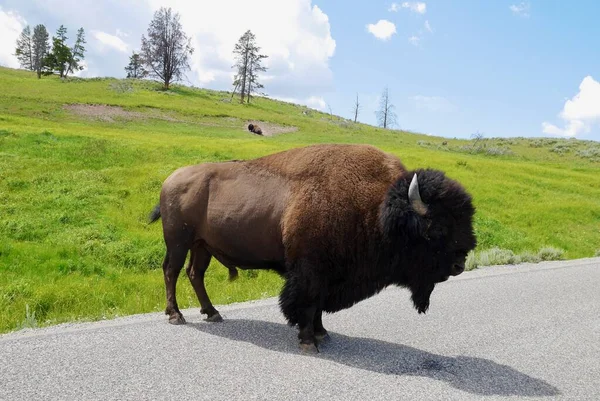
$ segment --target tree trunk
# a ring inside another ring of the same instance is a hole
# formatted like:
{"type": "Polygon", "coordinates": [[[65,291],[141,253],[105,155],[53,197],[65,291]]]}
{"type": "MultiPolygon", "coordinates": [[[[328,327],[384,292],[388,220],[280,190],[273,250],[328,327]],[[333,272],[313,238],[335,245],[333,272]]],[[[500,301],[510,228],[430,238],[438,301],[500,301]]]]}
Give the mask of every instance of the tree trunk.
{"type": "Polygon", "coordinates": [[[249,52],[250,38],[247,38],[245,47],[244,52],[245,50],[244,61],[244,67],[242,80],[241,97],[241,103],[243,104],[246,91],[247,87],[246,88],[246,83],[248,76],[248,72],[249,52]]]}

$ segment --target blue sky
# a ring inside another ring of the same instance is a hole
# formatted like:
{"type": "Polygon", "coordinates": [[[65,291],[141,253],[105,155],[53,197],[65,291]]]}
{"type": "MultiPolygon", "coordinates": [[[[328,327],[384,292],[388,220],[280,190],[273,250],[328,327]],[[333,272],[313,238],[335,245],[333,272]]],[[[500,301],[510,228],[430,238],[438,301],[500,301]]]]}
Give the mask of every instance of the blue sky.
{"type": "Polygon", "coordinates": [[[264,80],[266,92],[273,97],[302,103],[326,110],[329,105],[335,114],[350,118],[353,101],[357,93],[362,106],[359,121],[376,125],[375,112],[381,92],[387,86],[398,116],[399,128],[442,136],[467,138],[477,130],[487,136],[561,136],[600,140],[600,24],[596,21],[600,11],[600,1],[457,1],[437,0],[417,2],[313,0],[223,0],[219,2],[172,0],[75,1],[67,0],[0,1],[0,64],[11,65],[10,50],[14,45],[14,35],[25,24],[45,23],[52,33],[61,22],[74,34],[79,25],[85,27],[88,38],[87,69],[82,76],[123,76],[128,55],[139,46],[139,38],[145,31],[153,11],[160,6],[171,6],[181,13],[185,29],[193,36],[196,52],[188,78],[190,84],[217,89],[229,89],[231,80],[231,49],[245,29],[252,29],[269,59],[269,70],[264,80]]]}

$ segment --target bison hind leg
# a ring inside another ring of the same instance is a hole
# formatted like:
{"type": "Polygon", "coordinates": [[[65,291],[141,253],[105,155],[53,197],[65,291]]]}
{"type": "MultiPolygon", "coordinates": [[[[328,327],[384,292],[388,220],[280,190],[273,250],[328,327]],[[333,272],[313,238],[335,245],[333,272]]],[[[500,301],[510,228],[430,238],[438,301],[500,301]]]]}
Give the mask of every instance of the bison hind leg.
{"type": "Polygon", "coordinates": [[[174,250],[168,248],[163,264],[163,269],[166,292],[166,297],[167,305],[165,310],[165,314],[169,315],[169,323],[177,325],[186,323],[184,318],[178,307],[176,296],[176,284],[181,270],[185,262],[188,250],[183,248],[178,248],[174,250]]]}

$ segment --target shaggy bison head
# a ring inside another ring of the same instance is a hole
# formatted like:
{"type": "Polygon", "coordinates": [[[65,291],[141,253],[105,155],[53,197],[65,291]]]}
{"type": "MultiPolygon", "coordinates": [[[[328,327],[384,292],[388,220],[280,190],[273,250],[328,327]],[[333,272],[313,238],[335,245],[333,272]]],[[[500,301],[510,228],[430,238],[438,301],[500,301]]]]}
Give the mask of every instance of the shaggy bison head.
{"type": "Polygon", "coordinates": [[[428,169],[415,171],[400,178],[389,190],[382,206],[381,223],[384,236],[394,254],[400,254],[404,264],[410,267],[405,281],[407,286],[412,290],[415,306],[420,313],[425,312],[429,305],[429,296],[435,284],[446,280],[451,276],[459,275],[464,271],[467,254],[476,247],[476,239],[473,230],[472,221],[475,210],[470,196],[459,183],[446,177],[442,172],[428,169]]]}

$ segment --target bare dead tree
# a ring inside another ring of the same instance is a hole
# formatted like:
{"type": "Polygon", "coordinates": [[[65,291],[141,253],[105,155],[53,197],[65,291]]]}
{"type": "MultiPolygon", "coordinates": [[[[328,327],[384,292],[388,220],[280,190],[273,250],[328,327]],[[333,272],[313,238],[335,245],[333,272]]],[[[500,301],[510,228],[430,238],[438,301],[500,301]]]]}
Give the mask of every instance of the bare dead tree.
{"type": "Polygon", "coordinates": [[[389,95],[389,92],[387,86],[383,92],[380,101],[379,110],[376,111],[376,115],[379,125],[385,129],[387,129],[397,124],[397,117],[394,111],[394,106],[391,102],[389,95]]]}
{"type": "Polygon", "coordinates": [[[355,124],[357,121],[358,115],[360,110],[360,106],[358,94],[357,92],[355,102],[353,106],[354,122],[355,124]]]}
{"type": "Polygon", "coordinates": [[[477,151],[481,150],[482,147],[484,147],[483,142],[485,138],[484,134],[477,130],[474,134],[471,135],[471,139],[473,140],[472,149],[473,151],[477,151]]]}
{"type": "Polygon", "coordinates": [[[193,54],[194,49],[191,45],[191,39],[184,32],[180,21],[180,17],[179,13],[173,13],[171,8],[161,7],[154,15],[153,19],[150,23],[147,32],[148,37],[142,36],[141,54],[142,59],[150,74],[162,81],[164,89],[169,89],[170,84],[175,81],[180,80],[184,74],[184,71],[190,68],[188,60],[189,56],[193,54]]]}

